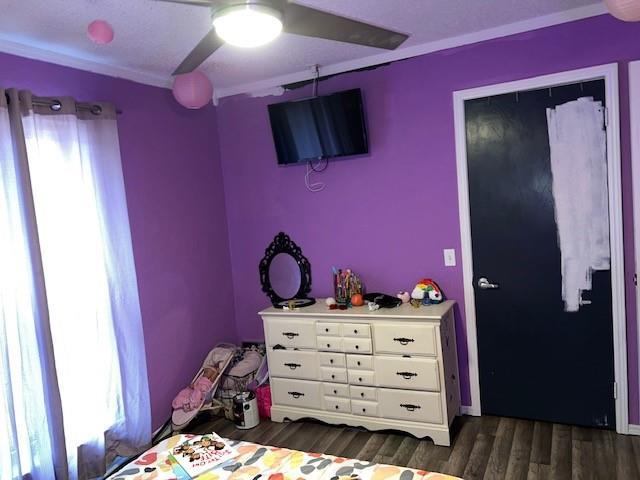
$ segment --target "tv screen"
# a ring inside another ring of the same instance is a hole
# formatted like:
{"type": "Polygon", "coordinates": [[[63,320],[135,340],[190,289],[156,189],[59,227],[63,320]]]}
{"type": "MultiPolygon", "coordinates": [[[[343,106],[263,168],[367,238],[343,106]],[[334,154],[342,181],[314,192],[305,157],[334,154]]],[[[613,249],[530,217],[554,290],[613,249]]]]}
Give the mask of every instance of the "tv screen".
{"type": "Polygon", "coordinates": [[[269,105],[269,116],[279,164],[291,164],[323,158],[328,158],[368,153],[368,147],[361,92],[358,88],[324,96],[320,96],[301,100],[269,105]]]}

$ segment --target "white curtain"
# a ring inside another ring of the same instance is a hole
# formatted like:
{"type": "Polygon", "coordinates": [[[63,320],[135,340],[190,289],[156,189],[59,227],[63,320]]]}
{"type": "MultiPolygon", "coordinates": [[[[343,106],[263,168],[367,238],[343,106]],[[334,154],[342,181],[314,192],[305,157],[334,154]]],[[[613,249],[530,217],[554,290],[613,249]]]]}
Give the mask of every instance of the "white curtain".
{"type": "MultiPolygon", "coordinates": [[[[44,280],[56,378],[58,384],[68,476],[72,479],[93,477],[102,474],[114,447],[142,447],[151,440],[150,409],[141,318],[119,150],[115,113],[110,105],[100,105],[101,113],[76,114],[76,104],[70,99],[61,99],[61,110],[55,113],[47,107],[33,107],[30,94],[23,92],[20,99],[23,111],[21,117],[31,182],[44,280]]],[[[21,478],[13,472],[30,473],[36,478],[54,478],[45,474],[35,476],[32,464],[13,469],[10,478],[21,478]]],[[[20,339],[17,349],[29,351],[33,344],[29,339],[20,339]]],[[[19,436],[24,429],[15,424],[12,428],[19,436]]],[[[13,404],[22,402],[13,395],[13,404]]],[[[34,383],[24,380],[22,385],[34,383]]],[[[26,405],[35,397],[31,395],[26,405]]]]}
{"type": "Polygon", "coordinates": [[[21,180],[19,158],[15,154],[4,91],[0,90],[0,187],[0,407],[0,474],[1,479],[15,479],[30,471],[35,478],[54,478],[54,463],[43,384],[40,380],[43,376],[40,361],[42,354],[37,333],[38,308],[29,246],[24,197],[25,193],[21,180]]]}

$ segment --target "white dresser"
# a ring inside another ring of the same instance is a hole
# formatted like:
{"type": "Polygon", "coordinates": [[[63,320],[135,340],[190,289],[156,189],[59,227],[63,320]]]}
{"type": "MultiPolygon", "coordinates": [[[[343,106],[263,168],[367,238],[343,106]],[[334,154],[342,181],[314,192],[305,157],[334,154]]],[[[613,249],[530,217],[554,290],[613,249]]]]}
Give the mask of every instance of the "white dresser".
{"type": "Polygon", "coordinates": [[[406,304],[394,309],[381,309],[370,313],[365,306],[344,310],[329,310],[322,300],[315,305],[293,311],[270,308],[261,312],[267,346],[272,398],[271,420],[278,422],[307,418],[314,418],[330,423],[364,427],[371,430],[392,429],[404,431],[419,437],[431,437],[436,445],[450,445],[450,426],[460,407],[457,358],[452,300],[439,305],[416,308],[406,304]]]}

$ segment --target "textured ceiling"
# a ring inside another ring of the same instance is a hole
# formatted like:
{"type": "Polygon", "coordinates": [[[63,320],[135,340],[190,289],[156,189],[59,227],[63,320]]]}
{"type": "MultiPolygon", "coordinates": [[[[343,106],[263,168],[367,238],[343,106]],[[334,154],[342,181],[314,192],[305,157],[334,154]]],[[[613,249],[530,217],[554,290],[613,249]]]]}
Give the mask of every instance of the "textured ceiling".
{"type": "MultiPolygon", "coordinates": [[[[47,57],[54,61],[56,55],[144,74],[160,83],[168,82],[172,71],[211,27],[209,8],[165,3],[149,0],[0,0],[0,51],[4,45],[24,45],[31,51],[41,49],[54,54],[47,57]],[[108,20],[115,29],[115,39],[110,45],[100,46],[90,43],[85,34],[87,24],[97,18],[108,20]]],[[[405,48],[511,24],[600,3],[596,0],[298,0],[304,4],[411,34],[411,38],[400,48],[405,48]]],[[[383,52],[377,49],[284,34],[270,44],[256,49],[247,50],[227,45],[220,48],[203,66],[217,89],[224,90],[306,70],[315,63],[324,66],[372,56],[383,52]]]]}

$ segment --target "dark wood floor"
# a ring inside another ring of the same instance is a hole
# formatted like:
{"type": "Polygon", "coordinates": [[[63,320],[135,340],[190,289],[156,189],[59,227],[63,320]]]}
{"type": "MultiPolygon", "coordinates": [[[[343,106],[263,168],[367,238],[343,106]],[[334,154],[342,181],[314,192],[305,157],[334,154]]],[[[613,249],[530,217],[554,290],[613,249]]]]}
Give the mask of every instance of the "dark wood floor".
{"type": "Polygon", "coordinates": [[[490,416],[476,417],[465,416],[457,419],[455,437],[452,447],[436,447],[429,439],[419,440],[411,436],[395,432],[372,433],[358,428],[331,426],[316,422],[277,423],[264,421],[252,430],[237,430],[230,421],[219,418],[204,421],[194,428],[197,434],[213,430],[224,437],[306,451],[318,452],[451,474],[468,479],[589,479],[640,479],[640,437],[620,435],[610,431],[490,416]]]}

